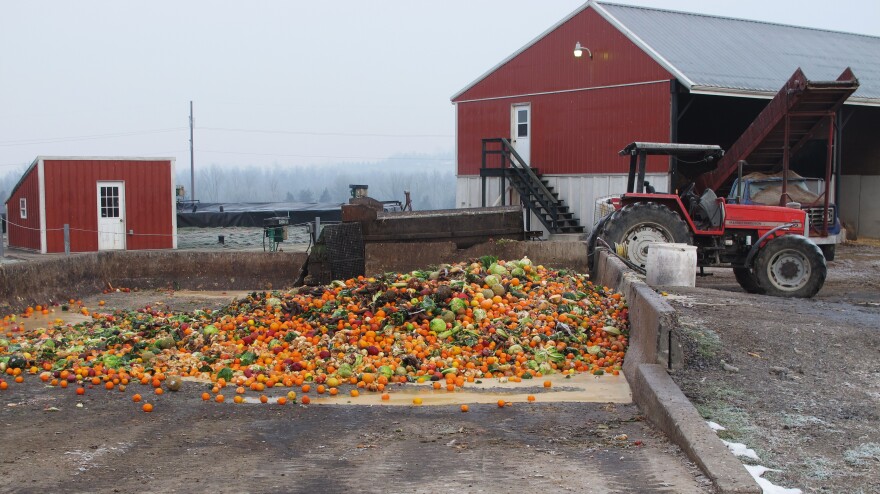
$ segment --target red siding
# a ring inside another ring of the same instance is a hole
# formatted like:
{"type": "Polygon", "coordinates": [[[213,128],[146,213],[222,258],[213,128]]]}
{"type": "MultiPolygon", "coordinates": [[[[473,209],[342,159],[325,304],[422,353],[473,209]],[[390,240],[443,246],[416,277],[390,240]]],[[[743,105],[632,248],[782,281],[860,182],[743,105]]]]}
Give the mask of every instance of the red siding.
{"type": "MultiPolygon", "coordinates": [[[[637,140],[667,142],[670,138],[670,85],[671,75],[592,9],[588,8],[569,20],[456,98],[458,126],[458,174],[463,175],[478,174],[481,160],[481,138],[510,137],[510,106],[515,103],[531,103],[532,127],[530,164],[545,173],[572,174],[626,172],[628,163],[616,153],[630,142],[637,140]],[[574,58],[572,52],[577,40],[592,51],[593,57],[574,58]],[[545,92],[556,93],[530,96],[526,95],[545,92]],[[571,91],[585,88],[596,89],[571,91]]],[[[667,159],[660,157],[649,161],[649,171],[666,171],[667,159]]]]}
{"type": "Polygon", "coordinates": [[[40,234],[39,187],[38,170],[35,166],[28,170],[19,187],[10,197],[7,202],[7,229],[9,244],[12,247],[41,251],[40,234]],[[27,213],[27,219],[21,219],[19,206],[21,197],[26,199],[27,213]]]}
{"type": "Polygon", "coordinates": [[[122,181],[125,185],[125,231],[133,230],[135,234],[126,236],[126,250],[169,248],[173,247],[172,198],[171,165],[169,161],[101,160],[45,160],[46,186],[46,211],[48,252],[64,252],[62,225],[70,224],[71,252],[98,251],[97,231],[98,227],[97,181],[122,181]]]}

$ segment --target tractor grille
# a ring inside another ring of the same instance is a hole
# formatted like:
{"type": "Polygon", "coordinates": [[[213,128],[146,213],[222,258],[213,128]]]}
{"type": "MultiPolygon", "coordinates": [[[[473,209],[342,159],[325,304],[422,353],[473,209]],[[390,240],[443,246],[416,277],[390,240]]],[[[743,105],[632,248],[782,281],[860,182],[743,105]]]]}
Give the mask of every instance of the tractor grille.
{"type": "MultiPolygon", "coordinates": [[[[810,227],[813,229],[821,229],[823,222],[823,207],[817,207],[815,208],[810,208],[806,209],[809,220],[810,227]]],[[[829,228],[834,225],[835,217],[835,206],[829,204],[828,213],[828,218],[827,220],[829,228]]]]}

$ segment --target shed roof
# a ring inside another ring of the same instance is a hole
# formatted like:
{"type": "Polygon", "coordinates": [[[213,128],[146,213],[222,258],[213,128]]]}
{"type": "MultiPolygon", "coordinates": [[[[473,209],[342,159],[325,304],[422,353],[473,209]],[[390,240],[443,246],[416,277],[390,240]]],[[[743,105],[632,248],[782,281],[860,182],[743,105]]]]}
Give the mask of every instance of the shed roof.
{"type": "Polygon", "coordinates": [[[847,101],[851,104],[880,105],[880,37],[683,12],[600,2],[590,0],[453,96],[453,100],[568,20],[588,8],[592,8],[677,78],[679,82],[693,93],[737,95],[751,97],[772,97],[799,66],[811,80],[834,80],[846,67],[850,67],[859,79],[861,88],[847,101]]]}

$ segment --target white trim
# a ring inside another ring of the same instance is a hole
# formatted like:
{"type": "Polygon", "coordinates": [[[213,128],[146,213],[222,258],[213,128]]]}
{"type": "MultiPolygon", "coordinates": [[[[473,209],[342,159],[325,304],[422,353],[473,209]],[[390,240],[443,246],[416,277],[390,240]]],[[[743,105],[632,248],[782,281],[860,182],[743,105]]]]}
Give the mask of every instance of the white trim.
{"type": "Polygon", "coordinates": [[[491,74],[548,35],[552,32],[590,6],[596,0],[589,0],[579,7],[536,37],[477,78],[455,94],[450,98],[453,102],[460,96],[472,88],[491,74]]]}
{"type": "Polygon", "coordinates": [[[19,197],[19,219],[28,219],[27,201],[27,197],[19,197]]]}
{"type": "Polygon", "coordinates": [[[660,80],[640,82],[600,86],[550,91],[544,92],[528,93],[504,96],[491,97],[457,101],[455,104],[496,100],[514,98],[519,98],[537,96],[568,93],[586,91],[604,89],[611,89],[615,88],[668,83],[669,79],[660,80]]]}
{"type": "Polygon", "coordinates": [[[684,85],[689,89],[694,86],[694,82],[687,77],[677,68],[615,17],[599,4],[593,4],[593,7],[596,12],[631,41],[644,51],[651,58],[672,74],[684,85]]]}
{"type": "Polygon", "coordinates": [[[175,183],[175,166],[176,160],[172,157],[170,164],[170,174],[171,196],[172,241],[172,249],[176,250],[178,245],[177,224],[176,202],[177,200],[175,183]]]}
{"type": "Polygon", "coordinates": [[[40,252],[44,254],[47,253],[47,230],[46,207],[46,191],[44,161],[38,157],[37,162],[38,194],[39,196],[39,214],[40,222],[39,226],[40,230],[40,252]]]}

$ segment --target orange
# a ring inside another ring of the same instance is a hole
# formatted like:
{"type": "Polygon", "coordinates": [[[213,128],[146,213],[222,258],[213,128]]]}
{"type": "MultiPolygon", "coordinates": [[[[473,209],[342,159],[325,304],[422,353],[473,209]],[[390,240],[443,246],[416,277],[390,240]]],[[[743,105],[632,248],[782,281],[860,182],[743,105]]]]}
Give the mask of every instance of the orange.
{"type": "Polygon", "coordinates": [[[206,401],[210,400],[210,395],[208,392],[204,392],[201,396],[204,401],[206,401]]]}
{"type": "Polygon", "coordinates": [[[140,402],[142,400],[142,396],[139,394],[135,394],[132,398],[133,402],[138,403],[136,402],[140,402]]]}
{"type": "Polygon", "coordinates": [[[385,393],[381,395],[381,399],[385,401],[391,400],[390,399],[390,395],[387,393],[385,393]]]}
{"type": "Polygon", "coordinates": [[[287,401],[287,399],[286,398],[282,396],[277,399],[277,403],[280,405],[286,405],[287,401]]]}
{"type": "Polygon", "coordinates": [[[235,395],[233,399],[234,403],[239,404],[240,404],[244,402],[244,398],[240,395],[235,395]]]}
{"type": "Polygon", "coordinates": [[[85,389],[82,387],[78,387],[76,391],[76,394],[79,395],[84,395],[85,393],[85,389]]]}
{"type": "Polygon", "coordinates": [[[460,406],[461,412],[468,412],[469,410],[469,406],[465,404],[464,404],[460,406]]]}
{"type": "Polygon", "coordinates": [[[224,397],[222,394],[218,394],[217,396],[216,394],[215,400],[216,402],[221,403],[223,402],[225,398],[224,397]]]}
{"type": "Polygon", "coordinates": [[[308,405],[310,402],[311,401],[309,396],[303,396],[301,399],[301,403],[304,405],[308,405]]]}
{"type": "Polygon", "coordinates": [[[8,383],[5,381],[0,381],[0,390],[4,390],[8,389],[8,383]]]}
{"type": "Polygon", "coordinates": [[[148,403],[145,403],[142,407],[143,411],[148,413],[153,411],[153,405],[148,403]]]}
{"type": "Polygon", "coordinates": [[[552,386],[552,382],[548,380],[543,382],[543,387],[548,388],[550,388],[552,386]]]}
{"type": "Polygon", "coordinates": [[[157,387],[156,389],[155,387],[155,394],[160,395],[161,395],[165,392],[164,391],[161,387],[157,387]]]}
{"type": "Polygon", "coordinates": [[[498,400],[497,405],[499,406],[497,407],[504,408],[502,407],[506,406],[506,402],[503,400],[498,400]]]}
{"type": "Polygon", "coordinates": [[[259,398],[260,402],[265,404],[266,403],[268,402],[268,397],[265,395],[261,395],[259,398]]]}
{"type": "Polygon", "coordinates": [[[532,395],[528,395],[527,400],[530,402],[534,402],[536,398],[532,395]]]}
{"type": "Polygon", "coordinates": [[[359,395],[359,391],[356,389],[352,389],[350,393],[352,397],[358,397],[359,395]]]}

